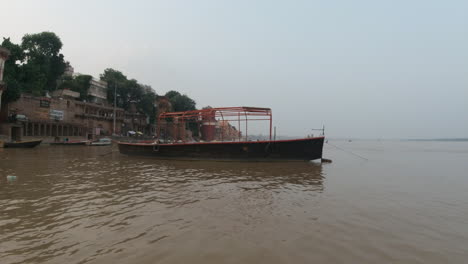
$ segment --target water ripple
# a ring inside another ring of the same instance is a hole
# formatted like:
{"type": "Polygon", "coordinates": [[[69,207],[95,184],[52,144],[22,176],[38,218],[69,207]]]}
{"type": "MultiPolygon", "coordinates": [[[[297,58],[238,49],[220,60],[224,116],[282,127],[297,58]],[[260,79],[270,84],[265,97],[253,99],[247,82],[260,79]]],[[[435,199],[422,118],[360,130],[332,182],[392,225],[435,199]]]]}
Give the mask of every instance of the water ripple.
{"type": "MultiPolygon", "coordinates": [[[[92,262],[100,257],[123,252],[130,245],[136,243],[153,244],[194,228],[194,223],[205,215],[193,214],[195,209],[207,206],[214,201],[221,201],[227,198],[244,199],[244,215],[253,221],[256,217],[247,211],[259,204],[249,198],[238,197],[239,192],[245,192],[247,196],[266,190],[277,190],[276,194],[270,194],[261,198],[267,201],[261,206],[269,206],[268,210],[274,210],[274,196],[279,197],[281,192],[313,192],[323,190],[323,178],[320,165],[305,164],[290,166],[286,168],[282,165],[271,166],[267,164],[169,162],[146,159],[131,159],[119,155],[101,158],[94,152],[95,156],[87,157],[61,149],[60,156],[52,150],[43,148],[48,159],[36,162],[36,157],[25,158],[26,162],[35,166],[25,166],[13,159],[7,171],[15,171],[21,180],[13,184],[2,184],[0,188],[0,259],[5,263],[53,262],[57,263],[71,259],[81,259],[80,263],[92,262]]],[[[240,208],[232,207],[233,211],[240,208]]]]}
{"type": "MultiPolygon", "coordinates": [[[[328,155],[334,155],[334,163],[325,165],[310,163],[243,163],[158,161],[150,158],[127,157],[115,152],[105,155],[109,150],[105,148],[91,148],[41,147],[30,150],[0,150],[0,259],[2,264],[23,263],[218,263],[260,263],[463,263],[468,257],[465,247],[468,243],[466,191],[466,153],[452,152],[442,165],[439,161],[441,152],[416,149],[419,145],[413,144],[386,152],[387,145],[380,146],[379,151],[365,143],[353,142],[356,151],[377,161],[360,162],[328,149],[328,155]],[[16,175],[16,181],[8,181],[6,175],[16,175]]],[[[467,148],[458,144],[456,149],[467,148]]]]}

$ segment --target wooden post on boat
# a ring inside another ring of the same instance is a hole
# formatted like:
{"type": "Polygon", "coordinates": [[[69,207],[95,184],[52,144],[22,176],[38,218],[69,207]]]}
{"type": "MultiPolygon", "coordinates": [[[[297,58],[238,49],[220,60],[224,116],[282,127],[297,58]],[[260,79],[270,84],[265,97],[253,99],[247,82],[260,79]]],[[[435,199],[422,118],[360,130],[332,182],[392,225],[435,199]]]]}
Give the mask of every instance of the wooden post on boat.
{"type": "Polygon", "coordinates": [[[117,135],[116,130],[116,107],[117,99],[116,86],[114,82],[114,97],[113,114],[113,136],[116,136],[117,135]]]}
{"type": "Polygon", "coordinates": [[[238,114],[238,137],[240,143],[241,140],[241,130],[240,115],[240,111],[238,114]]]}
{"type": "Polygon", "coordinates": [[[246,137],[245,141],[248,141],[248,121],[247,112],[244,111],[244,112],[246,119],[245,118],[246,124],[246,135],[245,133],[246,137]]]}
{"type": "Polygon", "coordinates": [[[269,139],[271,142],[272,138],[272,114],[270,109],[269,113],[270,121],[269,119],[270,123],[269,135],[269,139]]]}

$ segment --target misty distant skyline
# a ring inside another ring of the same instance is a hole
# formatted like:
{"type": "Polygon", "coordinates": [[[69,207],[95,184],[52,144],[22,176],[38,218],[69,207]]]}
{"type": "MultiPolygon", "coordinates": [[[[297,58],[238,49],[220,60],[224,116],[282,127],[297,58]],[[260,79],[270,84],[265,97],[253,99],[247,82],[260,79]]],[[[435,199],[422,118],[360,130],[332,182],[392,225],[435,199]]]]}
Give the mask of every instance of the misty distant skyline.
{"type": "Polygon", "coordinates": [[[11,37],[12,42],[19,43],[23,34],[53,31],[60,37],[64,45],[62,52],[77,72],[98,76],[107,68],[114,68],[144,84],[151,85],[159,95],[173,89],[186,94],[197,102],[197,107],[212,106],[250,106],[269,107],[273,108],[273,120],[279,135],[302,136],[312,133],[311,128],[326,127],[327,136],[363,138],[431,138],[468,137],[468,1],[243,1],[198,0],[194,1],[116,1],[0,0],[2,7],[1,37],[11,37]]]}

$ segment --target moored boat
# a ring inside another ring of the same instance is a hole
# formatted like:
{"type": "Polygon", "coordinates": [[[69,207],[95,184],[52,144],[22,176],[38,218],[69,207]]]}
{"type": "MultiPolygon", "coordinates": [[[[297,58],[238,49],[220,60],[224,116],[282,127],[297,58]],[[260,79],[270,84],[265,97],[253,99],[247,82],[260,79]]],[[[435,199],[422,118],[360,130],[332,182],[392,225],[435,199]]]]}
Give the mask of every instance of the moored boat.
{"type": "Polygon", "coordinates": [[[5,148],[33,148],[39,145],[42,141],[42,139],[40,140],[35,140],[21,141],[5,142],[4,145],[5,148]]]}
{"type": "Polygon", "coordinates": [[[109,138],[102,138],[97,141],[94,141],[89,144],[91,146],[107,146],[112,145],[112,140],[109,138]]]}
{"type": "Polygon", "coordinates": [[[74,146],[87,145],[89,141],[85,140],[80,140],[82,141],[67,141],[55,142],[51,142],[50,145],[65,145],[74,146]]]}
{"type": "Polygon", "coordinates": [[[244,107],[233,107],[231,108],[213,108],[191,111],[162,113],[158,118],[158,130],[157,139],[151,142],[118,142],[119,151],[123,154],[132,155],[143,155],[163,159],[196,160],[231,160],[254,161],[308,161],[322,158],[324,138],[323,134],[317,137],[281,140],[272,137],[272,117],[270,108],[244,107]],[[268,139],[258,140],[249,140],[247,133],[247,124],[248,120],[270,120],[270,134],[268,139]],[[187,141],[184,135],[187,128],[191,129],[191,132],[198,133],[198,138],[187,141]],[[240,131],[241,121],[245,123],[245,133],[240,131]],[[231,125],[229,121],[238,123],[237,128],[231,125]],[[195,122],[196,126],[190,125],[195,122]]]}
{"type": "Polygon", "coordinates": [[[122,154],[136,155],[144,155],[164,159],[184,159],[195,160],[200,159],[221,160],[270,161],[306,161],[310,160],[321,159],[324,140],[324,137],[309,138],[288,140],[262,141],[224,142],[205,142],[164,144],[156,143],[136,143],[118,142],[119,150],[122,154]]]}

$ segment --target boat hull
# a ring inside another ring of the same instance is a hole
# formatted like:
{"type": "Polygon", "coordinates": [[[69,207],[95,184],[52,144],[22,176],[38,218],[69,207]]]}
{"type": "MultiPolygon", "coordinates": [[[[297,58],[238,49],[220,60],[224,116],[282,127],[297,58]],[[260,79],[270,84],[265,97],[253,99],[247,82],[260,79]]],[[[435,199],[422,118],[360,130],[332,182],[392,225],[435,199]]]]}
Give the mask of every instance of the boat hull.
{"type": "Polygon", "coordinates": [[[12,142],[8,142],[4,143],[4,147],[7,148],[32,148],[37,146],[43,141],[41,140],[33,140],[29,141],[12,142]]]}
{"type": "Polygon", "coordinates": [[[88,141],[78,141],[76,142],[51,142],[50,145],[59,145],[76,146],[80,146],[87,145],[88,143],[88,141]]]}
{"type": "Polygon", "coordinates": [[[111,146],[112,144],[112,142],[93,142],[88,145],[90,146],[111,146]]]}
{"type": "Polygon", "coordinates": [[[225,142],[184,143],[170,144],[138,143],[132,143],[118,142],[119,150],[122,154],[133,155],[141,155],[164,159],[214,160],[233,160],[256,161],[307,161],[322,158],[324,137],[288,140],[268,141],[225,142]]]}

